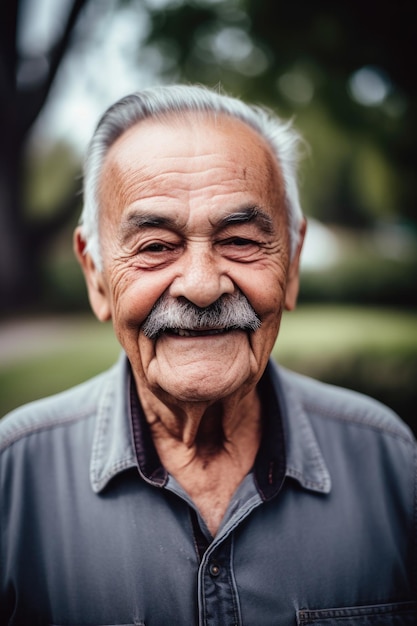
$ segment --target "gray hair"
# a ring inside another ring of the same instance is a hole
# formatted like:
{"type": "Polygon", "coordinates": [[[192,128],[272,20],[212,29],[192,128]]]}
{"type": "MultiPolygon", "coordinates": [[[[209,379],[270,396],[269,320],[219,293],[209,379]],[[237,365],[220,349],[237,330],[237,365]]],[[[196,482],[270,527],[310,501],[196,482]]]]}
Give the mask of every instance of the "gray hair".
{"type": "Polygon", "coordinates": [[[283,122],[271,111],[263,107],[249,105],[238,99],[211,90],[204,86],[173,85],[148,88],[124,97],[109,107],[100,120],[88,148],[84,165],[84,204],[80,222],[86,244],[86,252],[90,253],[98,269],[102,270],[99,236],[99,209],[98,195],[101,172],[105,158],[110,147],[124,132],[139,122],[148,118],[161,119],[171,114],[182,115],[192,112],[200,112],[210,114],[225,114],[242,121],[259,133],[269,144],[275,156],[283,177],[285,192],[285,199],[289,229],[291,257],[295,252],[298,244],[299,230],[303,216],[300,204],[296,176],[296,170],[300,154],[301,137],[289,122],[283,122]]]}

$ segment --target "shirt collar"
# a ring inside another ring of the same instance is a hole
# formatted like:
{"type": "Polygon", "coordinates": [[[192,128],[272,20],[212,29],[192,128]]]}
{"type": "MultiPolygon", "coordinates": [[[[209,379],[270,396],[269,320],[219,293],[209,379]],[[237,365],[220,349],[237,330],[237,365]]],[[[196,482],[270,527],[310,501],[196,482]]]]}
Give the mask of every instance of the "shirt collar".
{"type": "Polygon", "coordinates": [[[286,467],[286,476],[295,479],[303,487],[309,490],[325,494],[329,493],[331,489],[331,478],[309,418],[302,404],[299,393],[292,380],[290,372],[278,366],[271,360],[268,366],[273,384],[280,406],[287,452],[286,467]]]}
{"type": "Polygon", "coordinates": [[[123,352],[118,362],[103,379],[103,388],[97,411],[96,425],[94,435],[90,465],[90,480],[93,490],[97,493],[101,492],[112,478],[122,471],[137,465],[130,424],[128,417],[129,413],[128,402],[128,382],[130,367],[126,357],[123,352]]]}
{"type": "MultiPolygon", "coordinates": [[[[285,477],[294,478],[306,489],[323,493],[330,492],[330,477],[310,422],[293,387],[279,368],[271,360],[260,384],[265,424],[261,445],[255,462],[254,477],[259,493],[264,500],[269,500],[279,492],[285,477]]],[[[117,365],[111,370],[110,379],[106,379],[98,411],[90,468],[90,478],[93,490],[99,493],[115,475],[129,468],[137,467],[142,477],[159,488],[166,483],[167,473],[161,465],[150,435],[149,430],[131,381],[130,364],[123,354],[117,365]]]]}

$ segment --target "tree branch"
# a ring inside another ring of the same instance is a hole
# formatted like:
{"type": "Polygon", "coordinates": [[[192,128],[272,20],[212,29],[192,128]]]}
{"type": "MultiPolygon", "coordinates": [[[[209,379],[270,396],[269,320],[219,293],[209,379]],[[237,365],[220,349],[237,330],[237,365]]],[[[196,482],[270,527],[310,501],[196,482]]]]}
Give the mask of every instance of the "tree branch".
{"type": "Polygon", "coordinates": [[[21,141],[25,136],[35,121],[42,109],[45,103],[63,58],[68,49],[71,37],[79,16],[84,6],[89,0],[74,0],[72,7],[69,13],[65,27],[61,36],[48,53],[49,65],[49,70],[46,78],[41,84],[36,86],[32,91],[25,91],[25,93],[18,93],[19,109],[21,114],[20,125],[21,141]]]}

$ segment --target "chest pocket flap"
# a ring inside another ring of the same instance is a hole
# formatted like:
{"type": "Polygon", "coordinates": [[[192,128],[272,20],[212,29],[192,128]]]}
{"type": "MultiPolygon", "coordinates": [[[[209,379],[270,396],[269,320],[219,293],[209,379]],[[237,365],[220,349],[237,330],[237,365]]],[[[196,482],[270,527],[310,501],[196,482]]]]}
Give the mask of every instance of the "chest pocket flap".
{"type": "Polygon", "coordinates": [[[313,610],[305,609],[297,611],[297,626],[416,626],[417,622],[417,602],[405,602],[403,603],[398,603],[353,607],[345,607],[325,609],[317,609],[313,610]]]}

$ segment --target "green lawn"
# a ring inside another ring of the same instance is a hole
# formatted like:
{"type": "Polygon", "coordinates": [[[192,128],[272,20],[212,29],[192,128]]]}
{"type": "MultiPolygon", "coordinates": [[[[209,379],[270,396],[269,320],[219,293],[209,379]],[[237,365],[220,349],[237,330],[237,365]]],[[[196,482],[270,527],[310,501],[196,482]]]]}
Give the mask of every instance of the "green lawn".
{"type": "MultiPolygon", "coordinates": [[[[417,378],[417,312],[337,306],[305,306],[284,315],[280,335],[274,350],[274,357],[285,366],[327,381],[357,389],[374,396],[389,404],[414,426],[417,378]]],[[[114,362],[120,351],[110,326],[98,323],[90,315],[63,318],[60,331],[52,327],[31,344],[27,341],[27,355],[21,346],[7,359],[3,358],[0,363],[0,415],[25,402],[62,390],[103,370],[114,362]]]]}
{"type": "Polygon", "coordinates": [[[383,355],[394,352],[414,352],[417,358],[417,312],[406,312],[398,310],[335,306],[305,306],[284,315],[274,353],[283,362],[304,357],[327,358],[337,355],[346,355],[365,352],[383,355]]]}
{"type": "Polygon", "coordinates": [[[90,316],[75,317],[62,320],[62,333],[51,332],[51,337],[43,335],[28,345],[26,357],[18,341],[17,355],[11,357],[9,362],[0,362],[0,415],[21,404],[65,389],[85,380],[110,366],[117,358],[121,349],[114,336],[110,325],[102,325],[90,316]]]}

